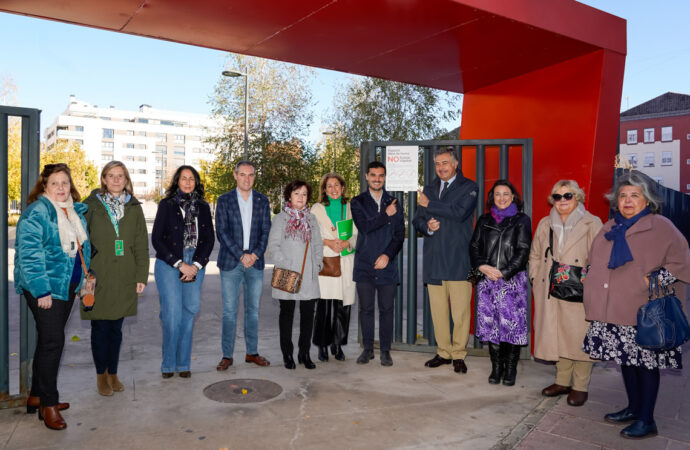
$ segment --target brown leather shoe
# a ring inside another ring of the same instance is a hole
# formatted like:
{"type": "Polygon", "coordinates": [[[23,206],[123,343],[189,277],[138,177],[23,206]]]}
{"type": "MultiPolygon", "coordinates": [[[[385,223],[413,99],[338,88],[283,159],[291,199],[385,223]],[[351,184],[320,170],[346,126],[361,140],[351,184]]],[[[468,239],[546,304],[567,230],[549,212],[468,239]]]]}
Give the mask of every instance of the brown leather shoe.
{"type": "Polygon", "coordinates": [[[253,355],[247,354],[246,354],[245,358],[245,362],[250,363],[254,363],[260,366],[269,366],[270,362],[266,359],[258,354],[253,355]]]}
{"type": "Polygon", "coordinates": [[[559,384],[553,384],[541,390],[542,395],[548,397],[554,397],[562,395],[569,394],[571,390],[571,387],[558,385],[559,384]]]}
{"type": "Polygon", "coordinates": [[[190,378],[191,376],[191,371],[181,371],[180,373],[179,371],[179,376],[183,378],[190,378]]]}
{"type": "Polygon", "coordinates": [[[587,401],[588,397],[588,392],[579,391],[572,389],[568,395],[567,400],[568,405],[577,407],[583,405],[587,401]]]}
{"type": "Polygon", "coordinates": [[[216,368],[217,371],[224,371],[228,369],[229,367],[233,365],[233,358],[229,358],[223,357],[219,363],[218,364],[216,368]]]}
{"type": "MultiPolygon", "coordinates": [[[[27,414],[32,414],[36,412],[40,406],[40,397],[36,396],[29,396],[27,399],[27,414]]],[[[60,411],[68,409],[70,406],[70,404],[66,402],[60,402],[57,406],[60,411]]]]}
{"type": "Polygon", "coordinates": [[[467,367],[464,361],[465,360],[459,359],[461,360],[453,360],[454,371],[457,373],[467,373],[467,367]]]}
{"type": "Polygon", "coordinates": [[[66,428],[67,426],[64,420],[60,414],[57,406],[45,407],[40,406],[39,409],[39,420],[43,420],[46,426],[51,429],[57,430],[61,430],[66,428]]]}

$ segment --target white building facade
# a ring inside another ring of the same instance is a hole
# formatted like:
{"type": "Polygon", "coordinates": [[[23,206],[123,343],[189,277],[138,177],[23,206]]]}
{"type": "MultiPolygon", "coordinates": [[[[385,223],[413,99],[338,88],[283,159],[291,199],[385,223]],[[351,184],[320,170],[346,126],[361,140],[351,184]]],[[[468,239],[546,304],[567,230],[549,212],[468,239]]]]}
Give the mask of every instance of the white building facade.
{"type": "Polygon", "coordinates": [[[137,111],[120,110],[113,107],[104,108],[89,104],[70,95],[69,107],[44,131],[46,148],[50,149],[60,140],[79,143],[88,158],[100,169],[108,162],[114,160],[122,161],[129,170],[135,193],[139,196],[152,195],[166,186],[175,170],[182,165],[190,165],[199,170],[201,161],[212,162],[215,158],[215,148],[205,142],[206,138],[214,133],[216,122],[206,115],[155,109],[148,105],[141,105],[137,111]]]}

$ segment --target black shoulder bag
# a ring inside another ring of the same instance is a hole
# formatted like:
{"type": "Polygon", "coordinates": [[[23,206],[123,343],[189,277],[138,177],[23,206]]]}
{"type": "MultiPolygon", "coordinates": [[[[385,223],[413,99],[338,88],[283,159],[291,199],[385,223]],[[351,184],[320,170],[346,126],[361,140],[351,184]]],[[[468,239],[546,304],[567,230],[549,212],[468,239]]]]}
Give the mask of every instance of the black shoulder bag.
{"type": "Polygon", "coordinates": [[[586,276],[587,268],[573,265],[561,264],[553,258],[553,231],[550,227],[549,234],[549,246],[545,253],[545,258],[551,252],[553,261],[550,273],[550,280],[549,295],[565,301],[574,302],[583,302],[583,282],[586,276]]]}

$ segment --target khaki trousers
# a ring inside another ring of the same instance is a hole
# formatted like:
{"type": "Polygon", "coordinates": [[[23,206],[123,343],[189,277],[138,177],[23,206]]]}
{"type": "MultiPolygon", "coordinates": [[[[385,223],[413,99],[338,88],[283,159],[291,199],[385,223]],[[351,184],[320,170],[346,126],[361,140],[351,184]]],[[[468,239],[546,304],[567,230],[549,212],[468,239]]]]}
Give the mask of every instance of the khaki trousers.
{"type": "Polygon", "coordinates": [[[437,354],[443,358],[456,360],[464,359],[467,353],[466,348],[469,334],[471,314],[470,307],[472,287],[468,281],[442,281],[442,285],[428,285],[430,307],[438,349],[437,354]],[[454,326],[451,334],[450,328],[450,316],[448,312],[452,313],[454,326]]]}
{"type": "Polygon", "coordinates": [[[593,366],[593,362],[572,360],[570,359],[561,357],[556,364],[557,373],[555,383],[562,386],[572,386],[572,389],[583,392],[587,392],[593,366]]]}

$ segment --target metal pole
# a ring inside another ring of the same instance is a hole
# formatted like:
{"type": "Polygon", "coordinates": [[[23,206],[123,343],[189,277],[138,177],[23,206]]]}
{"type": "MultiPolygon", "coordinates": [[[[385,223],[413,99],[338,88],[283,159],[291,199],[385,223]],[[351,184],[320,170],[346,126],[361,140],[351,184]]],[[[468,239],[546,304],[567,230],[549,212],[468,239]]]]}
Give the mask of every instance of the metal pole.
{"type": "Polygon", "coordinates": [[[248,160],[248,80],[249,76],[248,73],[248,69],[245,68],[245,103],[244,132],[244,160],[248,160]]]}
{"type": "MultiPolygon", "coordinates": [[[[397,286],[396,291],[396,296],[394,304],[394,342],[403,343],[402,333],[403,327],[403,257],[402,252],[397,259],[397,269],[400,282],[397,286]]],[[[403,200],[403,192],[396,192],[394,195],[397,200],[397,203],[401,208],[404,203],[403,200]]]]}
{"type": "MultiPolygon", "coordinates": [[[[6,194],[1,194],[0,199],[0,269],[2,273],[0,277],[0,400],[9,397],[9,332],[8,287],[8,199],[6,194]]],[[[3,113],[0,116],[0,186],[5,188],[6,193],[8,188],[8,115],[3,113]]]]}
{"type": "Polygon", "coordinates": [[[416,191],[408,192],[408,231],[407,288],[407,344],[416,344],[417,320],[417,245],[416,230],[412,223],[414,217],[416,212],[417,198],[416,191]]]}
{"type": "Polygon", "coordinates": [[[504,179],[508,179],[509,173],[509,149],[507,144],[502,144],[499,148],[499,178],[504,179]]]}
{"type": "MultiPolygon", "coordinates": [[[[476,216],[477,218],[483,214],[484,210],[485,184],[485,145],[476,145],[476,182],[478,187],[476,216]]],[[[475,328],[474,347],[479,348],[483,347],[480,341],[476,336],[477,322],[478,313],[477,315],[477,303],[476,288],[474,291],[474,324],[475,328]]]]}

